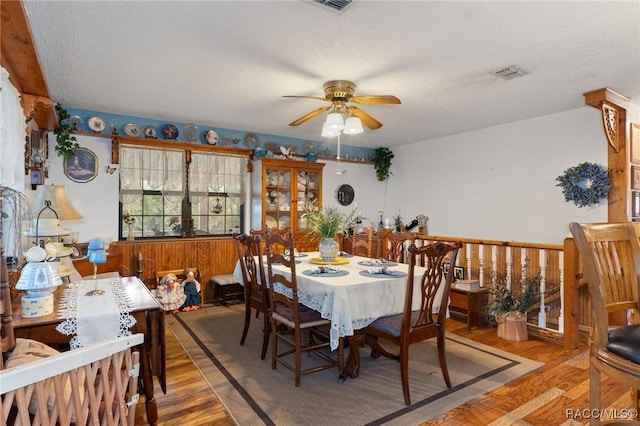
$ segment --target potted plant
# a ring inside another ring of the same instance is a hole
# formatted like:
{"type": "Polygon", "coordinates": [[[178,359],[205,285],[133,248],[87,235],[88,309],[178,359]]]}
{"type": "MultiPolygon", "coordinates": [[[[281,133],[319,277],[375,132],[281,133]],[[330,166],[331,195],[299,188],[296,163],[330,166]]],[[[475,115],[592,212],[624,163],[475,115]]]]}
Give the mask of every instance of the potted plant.
{"type": "Polygon", "coordinates": [[[528,340],[528,336],[526,323],[527,317],[527,312],[539,299],[540,274],[529,278],[520,279],[520,293],[515,293],[510,290],[504,281],[497,281],[494,274],[493,279],[489,287],[489,293],[490,299],[487,309],[489,315],[493,316],[498,327],[497,332],[499,337],[509,340],[518,341],[528,340]]]}
{"type": "Polygon", "coordinates": [[[377,179],[380,181],[385,181],[392,174],[390,171],[391,161],[394,157],[393,152],[388,148],[384,147],[380,147],[375,150],[373,158],[373,163],[376,173],[377,179]]]}
{"type": "Polygon", "coordinates": [[[331,207],[326,207],[322,210],[317,209],[315,202],[307,206],[302,215],[302,218],[307,221],[309,231],[320,239],[319,249],[322,260],[329,262],[334,261],[339,252],[339,245],[335,238],[340,234],[344,236],[348,235],[349,231],[356,226],[358,220],[362,220],[362,215],[355,206],[348,214],[338,212],[337,208],[331,207]]]}
{"type": "Polygon", "coordinates": [[[65,158],[67,158],[71,156],[79,146],[76,139],[73,135],[73,130],[69,124],[65,121],[71,116],[65,109],[56,103],[55,108],[59,120],[58,127],[53,131],[56,137],[56,143],[55,150],[58,156],[65,158]]]}

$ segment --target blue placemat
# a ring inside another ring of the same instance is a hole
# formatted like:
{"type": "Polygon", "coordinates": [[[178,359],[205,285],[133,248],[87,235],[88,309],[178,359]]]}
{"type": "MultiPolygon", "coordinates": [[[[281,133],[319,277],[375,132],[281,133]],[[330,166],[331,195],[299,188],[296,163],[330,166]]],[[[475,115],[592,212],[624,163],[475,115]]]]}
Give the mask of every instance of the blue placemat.
{"type": "Polygon", "coordinates": [[[372,273],[368,271],[360,271],[360,275],[368,277],[379,278],[395,278],[406,277],[408,274],[402,271],[388,270],[384,272],[386,273],[372,273]]]}
{"type": "Polygon", "coordinates": [[[315,267],[314,269],[310,269],[303,271],[303,274],[308,276],[328,278],[329,277],[340,277],[345,276],[349,274],[349,271],[343,270],[337,271],[339,272],[325,273],[313,273],[318,270],[315,267]]]}
{"type": "Polygon", "coordinates": [[[371,260],[367,260],[358,262],[358,265],[366,266],[371,267],[388,267],[397,266],[396,262],[389,261],[385,260],[373,259],[371,260]]]}

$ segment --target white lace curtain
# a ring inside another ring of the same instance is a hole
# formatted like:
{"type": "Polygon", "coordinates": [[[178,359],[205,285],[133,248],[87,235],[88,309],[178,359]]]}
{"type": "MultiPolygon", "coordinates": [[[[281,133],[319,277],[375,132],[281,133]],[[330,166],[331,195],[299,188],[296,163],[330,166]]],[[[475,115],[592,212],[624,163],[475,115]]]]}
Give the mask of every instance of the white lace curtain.
{"type": "Polygon", "coordinates": [[[0,157],[2,160],[2,165],[0,168],[0,185],[8,187],[20,191],[24,191],[24,150],[26,133],[25,122],[25,115],[20,102],[20,95],[9,79],[9,74],[6,69],[0,67],[0,157]]]}
{"type": "Polygon", "coordinates": [[[207,196],[209,192],[218,192],[239,195],[242,201],[244,198],[244,193],[246,170],[246,156],[223,155],[204,152],[198,152],[192,151],[191,162],[189,169],[189,192],[190,202],[194,204],[198,203],[203,200],[207,196]]]}
{"type": "Polygon", "coordinates": [[[136,201],[142,196],[143,190],[153,190],[160,191],[167,200],[176,203],[181,202],[185,194],[185,152],[181,150],[158,149],[126,145],[120,145],[120,181],[121,185],[120,196],[120,201],[125,204],[130,204],[136,201]]]}

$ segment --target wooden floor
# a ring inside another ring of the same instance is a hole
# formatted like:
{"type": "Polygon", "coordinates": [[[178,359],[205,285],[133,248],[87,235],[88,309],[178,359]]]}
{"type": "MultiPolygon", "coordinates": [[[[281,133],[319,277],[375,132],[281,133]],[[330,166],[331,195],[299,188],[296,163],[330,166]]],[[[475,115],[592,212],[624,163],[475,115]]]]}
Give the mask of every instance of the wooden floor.
{"type": "MultiPolygon", "coordinates": [[[[572,419],[567,416],[567,410],[575,411],[589,408],[588,352],[585,346],[575,350],[565,350],[560,345],[534,338],[524,342],[510,342],[497,337],[495,328],[475,329],[468,333],[464,324],[455,320],[447,320],[447,331],[546,364],[542,368],[504,386],[500,387],[423,425],[523,425],[552,425],[575,426],[588,423],[588,419],[572,419]]],[[[167,326],[167,395],[163,394],[157,385],[155,391],[159,414],[159,425],[231,425],[235,423],[188,357],[167,326]]],[[[602,385],[602,407],[620,409],[631,407],[628,390],[607,379],[602,385]]],[[[136,412],[136,424],[146,424],[144,413],[144,397],[141,397],[136,412]]],[[[402,391],[399,381],[398,392],[402,391]]]]}

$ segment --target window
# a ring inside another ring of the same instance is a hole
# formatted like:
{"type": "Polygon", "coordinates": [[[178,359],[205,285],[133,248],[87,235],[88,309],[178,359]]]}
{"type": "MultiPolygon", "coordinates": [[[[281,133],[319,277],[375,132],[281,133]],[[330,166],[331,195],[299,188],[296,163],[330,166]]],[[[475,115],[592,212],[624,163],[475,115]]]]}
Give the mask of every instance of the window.
{"type": "Polygon", "coordinates": [[[190,162],[186,161],[185,151],[122,145],[120,151],[120,163],[121,238],[127,238],[128,226],[122,216],[128,214],[133,218],[132,232],[136,238],[159,238],[187,236],[210,236],[230,235],[240,231],[242,227],[246,156],[201,152],[191,152],[190,162]]]}

